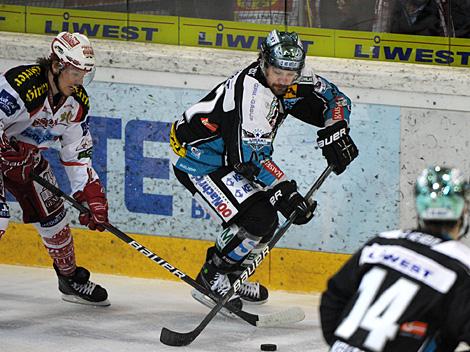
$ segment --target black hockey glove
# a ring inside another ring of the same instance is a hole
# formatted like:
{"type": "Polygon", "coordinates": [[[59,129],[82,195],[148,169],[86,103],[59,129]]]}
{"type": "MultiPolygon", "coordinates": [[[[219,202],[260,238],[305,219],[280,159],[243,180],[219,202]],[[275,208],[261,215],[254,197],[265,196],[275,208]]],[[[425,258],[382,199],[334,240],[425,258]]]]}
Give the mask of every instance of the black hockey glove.
{"type": "Polygon", "coordinates": [[[323,156],[325,157],[329,165],[333,165],[333,171],[338,175],[345,171],[346,167],[358,156],[358,149],[349,135],[349,129],[346,121],[342,120],[317,132],[318,136],[317,142],[322,151],[323,156]]]}
{"type": "Polygon", "coordinates": [[[313,218],[313,214],[317,204],[316,200],[312,205],[308,204],[307,200],[297,192],[296,181],[284,181],[273,187],[270,199],[271,204],[285,217],[288,218],[297,210],[297,216],[292,223],[298,225],[306,224],[313,218]]]}

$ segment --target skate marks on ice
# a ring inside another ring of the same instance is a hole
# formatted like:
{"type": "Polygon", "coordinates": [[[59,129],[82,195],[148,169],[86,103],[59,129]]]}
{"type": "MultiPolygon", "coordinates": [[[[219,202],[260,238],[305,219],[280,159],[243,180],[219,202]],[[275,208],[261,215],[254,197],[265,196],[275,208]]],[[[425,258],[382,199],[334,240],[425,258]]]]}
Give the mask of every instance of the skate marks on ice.
{"type": "Polygon", "coordinates": [[[164,326],[180,331],[191,331],[209,311],[190,296],[191,287],[185,284],[167,281],[139,279],[107,275],[92,274],[92,280],[108,289],[111,307],[97,307],[68,303],[61,300],[54,271],[49,269],[4,265],[0,265],[0,352],[19,352],[29,350],[37,352],[113,352],[182,351],[209,352],[222,350],[239,352],[259,351],[260,343],[277,343],[279,352],[328,351],[322,339],[318,319],[318,296],[289,294],[281,292],[272,292],[270,301],[262,306],[247,306],[246,309],[259,314],[264,314],[298,305],[306,312],[306,319],[299,323],[273,328],[256,328],[243,321],[217,316],[190,346],[176,348],[163,345],[159,340],[160,329],[164,326]]]}

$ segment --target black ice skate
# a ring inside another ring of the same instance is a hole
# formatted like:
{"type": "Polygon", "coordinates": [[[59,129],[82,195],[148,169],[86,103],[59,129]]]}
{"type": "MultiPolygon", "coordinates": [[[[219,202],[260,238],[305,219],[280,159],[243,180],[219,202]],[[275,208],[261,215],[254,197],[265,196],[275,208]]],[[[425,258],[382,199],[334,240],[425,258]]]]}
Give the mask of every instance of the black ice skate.
{"type": "Polygon", "coordinates": [[[62,294],[62,298],[64,301],[82,304],[100,306],[109,306],[110,304],[107,298],[107,291],[101,286],[89,281],[90,273],[88,270],[82,267],[77,267],[75,273],[70,277],[61,275],[57,267],[54,264],[54,268],[58,277],[59,286],[59,290],[62,294]]]}
{"type": "MultiPolygon", "coordinates": [[[[217,296],[221,298],[231,289],[231,283],[227,274],[218,272],[216,267],[206,262],[196,278],[197,282],[213,292],[217,296]]],[[[216,303],[211,299],[199,291],[194,289],[191,293],[193,298],[210,308],[214,307],[216,303]]],[[[229,301],[234,307],[241,310],[243,305],[241,299],[236,292],[229,301]]],[[[220,311],[224,316],[231,317],[236,317],[236,315],[224,308],[220,311]]]]}
{"type": "Polygon", "coordinates": [[[269,296],[267,288],[257,282],[251,282],[245,281],[240,287],[237,292],[244,303],[258,305],[263,304],[267,302],[269,296]]]}

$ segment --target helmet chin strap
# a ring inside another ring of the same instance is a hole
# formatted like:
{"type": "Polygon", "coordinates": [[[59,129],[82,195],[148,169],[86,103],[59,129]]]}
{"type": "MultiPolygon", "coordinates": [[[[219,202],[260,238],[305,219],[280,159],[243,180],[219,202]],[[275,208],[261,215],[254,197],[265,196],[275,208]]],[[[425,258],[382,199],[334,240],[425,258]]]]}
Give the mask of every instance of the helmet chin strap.
{"type": "Polygon", "coordinates": [[[458,240],[459,240],[467,235],[470,228],[470,221],[468,212],[466,212],[462,215],[461,222],[462,222],[460,230],[458,236],[458,240]]]}

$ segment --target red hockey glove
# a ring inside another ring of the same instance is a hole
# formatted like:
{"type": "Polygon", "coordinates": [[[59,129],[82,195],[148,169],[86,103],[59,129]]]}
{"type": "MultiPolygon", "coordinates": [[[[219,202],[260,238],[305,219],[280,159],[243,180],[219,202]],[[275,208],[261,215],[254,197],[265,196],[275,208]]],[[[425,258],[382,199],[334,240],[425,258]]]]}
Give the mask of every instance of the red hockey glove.
{"type": "Polygon", "coordinates": [[[310,205],[305,198],[298,193],[296,182],[292,180],[293,181],[283,181],[272,188],[270,200],[271,204],[287,219],[297,210],[297,216],[294,220],[293,223],[297,225],[302,225],[308,223],[313,218],[313,214],[317,204],[316,201],[310,205]]]}
{"type": "Polygon", "coordinates": [[[30,180],[30,174],[34,167],[34,156],[37,152],[37,147],[21,142],[17,142],[14,149],[11,147],[8,149],[0,151],[0,167],[5,177],[14,182],[23,184],[30,180]]]}
{"type": "Polygon", "coordinates": [[[99,180],[94,181],[89,183],[84,187],[83,191],[77,191],[73,196],[77,201],[85,205],[88,205],[90,212],[80,214],[79,219],[80,224],[88,227],[92,230],[104,231],[105,229],[103,226],[104,223],[108,223],[108,205],[104,190],[99,180]]]}

